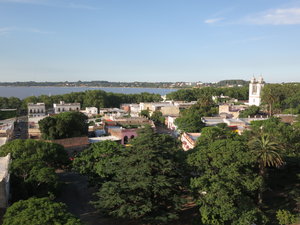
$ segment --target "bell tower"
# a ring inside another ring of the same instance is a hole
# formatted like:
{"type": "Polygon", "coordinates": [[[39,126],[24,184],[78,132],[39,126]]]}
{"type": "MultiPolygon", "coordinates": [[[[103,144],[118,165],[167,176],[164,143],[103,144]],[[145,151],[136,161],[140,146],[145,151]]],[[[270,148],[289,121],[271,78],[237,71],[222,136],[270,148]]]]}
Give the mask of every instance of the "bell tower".
{"type": "Polygon", "coordinates": [[[250,107],[252,105],[260,106],[261,102],[261,92],[263,87],[265,83],[262,76],[260,76],[257,80],[254,76],[251,80],[249,86],[249,103],[250,107]]]}

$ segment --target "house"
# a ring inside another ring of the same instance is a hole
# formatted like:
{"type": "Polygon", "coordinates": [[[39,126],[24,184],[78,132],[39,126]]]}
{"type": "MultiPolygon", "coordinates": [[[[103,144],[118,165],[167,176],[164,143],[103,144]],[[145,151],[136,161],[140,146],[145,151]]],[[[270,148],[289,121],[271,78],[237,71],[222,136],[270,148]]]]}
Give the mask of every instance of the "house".
{"type": "Polygon", "coordinates": [[[245,105],[239,105],[227,104],[228,103],[219,105],[219,116],[225,118],[238,118],[241,111],[242,111],[249,107],[245,105]]]}
{"type": "Polygon", "coordinates": [[[140,105],[138,104],[122,104],[121,107],[121,109],[125,111],[126,113],[130,114],[131,117],[139,117],[140,111],[140,105]]]}
{"type": "Polygon", "coordinates": [[[28,103],[28,117],[41,117],[46,115],[46,110],[45,103],[35,103],[37,104],[32,103],[28,103]]]}
{"type": "Polygon", "coordinates": [[[175,124],[175,120],[179,117],[177,116],[167,116],[165,121],[165,125],[166,125],[168,129],[173,130],[177,130],[177,126],[175,124]]]}
{"type": "Polygon", "coordinates": [[[104,116],[104,118],[108,119],[112,119],[125,116],[125,115],[129,115],[123,110],[118,108],[101,108],[99,112],[100,115],[104,116]]]}
{"type": "Polygon", "coordinates": [[[41,137],[41,131],[40,131],[38,122],[43,119],[47,117],[48,116],[41,116],[39,117],[32,117],[28,118],[28,135],[29,139],[40,139],[41,137]]]}
{"type": "Polygon", "coordinates": [[[9,153],[8,155],[4,157],[0,157],[0,208],[1,214],[7,208],[9,204],[10,190],[10,181],[9,166],[11,161],[11,157],[9,153]]]}
{"type": "Polygon", "coordinates": [[[268,117],[263,117],[245,118],[232,118],[232,119],[220,117],[203,117],[202,120],[202,122],[206,124],[206,126],[215,126],[219,124],[225,123],[228,127],[230,127],[240,134],[246,129],[248,129],[252,121],[259,121],[268,119],[268,117]]]}
{"type": "Polygon", "coordinates": [[[98,114],[98,108],[96,107],[86,107],[84,111],[83,109],[81,112],[88,116],[89,117],[90,117],[94,116],[98,114]]]}
{"type": "Polygon", "coordinates": [[[147,119],[142,117],[136,117],[138,118],[133,117],[135,118],[117,118],[113,120],[104,120],[104,127],[106,134],[108,134],[115,137],[120,140],[121,140],[120,143],[124,145],[128,144],[131,140],[138,136],[138,129],[145,127],[146,125],[150,125],[151,127],[155,128],[153,121],[147,119]]]}
{"type": "Polygon", "coordinates": [[[194,148],[196,145],[197,140],[201,135],[201,133],[192,133],[184,132],[181,136],[180,141],[181,139],[182,145],[182,147],[184,151],[187,151],[194,148]]]}
{"type": "Polygon", "coordinates": [[[56,104],[55,102],[53,105],[55,115],[56,114],[58,114],[62,112],[76,111],[80,111],[80,103],[65,103],[64,101],[60,101],[60,103],[56,104]]]}
{"type": "Polygon", "coordinates": [[[5,138],[7,138],[8,141],[13,135],[14,129],[14,124],[15,120],[3,120],[2,122],[1,120],[0,131],[0,137],[5,138]]]}

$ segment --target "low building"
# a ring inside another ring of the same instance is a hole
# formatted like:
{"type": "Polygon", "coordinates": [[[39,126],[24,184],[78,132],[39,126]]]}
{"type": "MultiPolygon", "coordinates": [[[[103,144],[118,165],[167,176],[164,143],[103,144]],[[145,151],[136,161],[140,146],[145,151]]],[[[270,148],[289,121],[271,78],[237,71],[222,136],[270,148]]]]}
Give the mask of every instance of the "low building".
{"type": "Polygon", "coordinates": [[[165,122],[165,126],[166,124],[167,128],[174,131],[175,129],[176,131],[178,127],[175,125],[175,120],[179,117],[177,116],[167,116],[165,122]]]}
{"type": "Polygon", "coordinates": [[[138,104],[122,104],[121,107],[121,109],[125,111],[126,113],[130,114],[131,117],[139,117],[140,113],[140,105],[138,104]]]}
{"type": "Polygon", "coordinates": [[[103,136],[101,137],[95,137],[89,138],[89,143],[91,144],[100,142],[104,141],[108,141],[106,140],[116,142],[121,144],[121,139],[117,137],[113,136],[103,136]]]}
{"type": "Polygon", "coordinates": [[[298,115],[288,114],[275,114],[274,117],[276,117],[280,118],[281,122],[285,123],[292,124],[297,121],[298,115]]]}
{"type": "Polygon", "coordinates": [[[206,126],[215,126],[219,124],[225,123],[227,126],[232,128],[237,132],[240,134],[246,129],[248,129],[252,121],[257,121],[266,120],[269,118],[267,117],[263,117],[245,118],[233,118],[231,119],[219,117],[203,117],[202,120],[202,122],[206,124],[206,126]]]}
{"type": "Polygon", "coordinates": [[[45,116],[46,114],[46,110],[45,103],[35,103],[37,104],[32,103],[28,103],[28,117],[38,117],[45,116]]]}
{"type": "Polygon", "coordinates": [[[121,117],[128,115],[128,113],[121,109],[117,108],[102,108],[99,110],[99,114],[103,116],[104,116],[105,119],[110,119],[112,120],[116,118],[121,117]]]}
{"type": "Polygon", "coordinates": [[[83,113],[89,117],[96,116],[94,115],[98,115],[98,108],[96,107],[86,107],[86,109],[81,111],[83,113]]]}
{"type": "Polygon", "coordinates": [[[106,134],[108,134],[115,137],[120,140],[121,140],[120,143],[124,145],[128,144],[131,140],[138,136],[138,129],[145,127],[146,125],[150,125],[153,128],[155,128],[153,121],[149,120],[146,118],[140,117],[136,117],[138,118],[118,118],[114,120],[105,120],[104,123],[104,127],[106,134]]]}
{"type": "Polygon", "coordinates": [[[14,124],[15,120],[3,120],[5,121],[0,121],[1,122],[0,129],[0,137],[6,138],[8,139],[12,138],[14,130],[14,124]]]}
{"type": "Polygon", "coordinates": [[[184,132],[181,136],[182,147],[184,151],[187,151],[193,149],[196,145],[197,140],[201,135],[201,133],[192,133],[184,132]]]}
{"type": "Polygon", "coordinates": [[[42,116],[40,117],[34,117],[28,118],[28,138],[31,139],[40,139],[41,137],[41,131],[40,131],[38,122],[43,119],[47,117],[48,116],[42,116]]]}
{"type": "Polygon", "coordinates": [[[11,161],[11,157],[9,153],[8,155],[4,157],[0,157],[0,206],[1,214],[7,208],[9,204],[10,190],[10,181],[9,166],[11,161]]]}
{"type": "Polygon", "coordinates": [[[219,105],[219,116],[225,118],[238,118],[241,111],[242,111],[249,107],[245,105],[241,105],[225,104],[221,104],[223,105],[219,105]]]}
{"type": "Polygon", "coordinates": [[[64,101],[60,101],[60,103],[56,104],[55,102],[53,105],[55,115],[56,114],[58,114],[62,112],[76,111],[80,111],[80,103],[65,103],[64,101]]]}

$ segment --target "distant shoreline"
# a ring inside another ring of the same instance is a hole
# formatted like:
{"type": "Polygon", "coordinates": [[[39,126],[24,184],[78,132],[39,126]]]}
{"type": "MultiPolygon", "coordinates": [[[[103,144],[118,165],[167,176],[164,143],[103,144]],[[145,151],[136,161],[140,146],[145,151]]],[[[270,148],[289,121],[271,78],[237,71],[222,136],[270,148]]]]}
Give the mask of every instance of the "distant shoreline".
{"type": "Polygon", "coordinates": [[[183,87],[121,87],[109,86],[111,87],[103,86],[23,86],[7,85],[0,85],[0,87],[23,87],[21,88],[28,87],[43,88],[47,87],[47,88],[51,87],[60,88],[95,88],[93,89],[100,88],[133,88],[150,89],[178,89],[183,87]]]}

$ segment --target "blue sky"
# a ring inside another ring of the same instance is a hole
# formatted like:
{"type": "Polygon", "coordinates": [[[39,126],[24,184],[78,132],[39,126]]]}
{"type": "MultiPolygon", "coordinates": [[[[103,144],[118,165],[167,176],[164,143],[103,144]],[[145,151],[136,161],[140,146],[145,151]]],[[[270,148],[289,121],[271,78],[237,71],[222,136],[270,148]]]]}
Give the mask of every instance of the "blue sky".
{"type": "Polygon", "coordinates": [[[250,79],[253,75],[258,76],[262,74],[267,82],[281,82],[300,81],[300,0],[291,0],[212,0],[208,1],[200,0],[0,0],[0,81],[63,81],[92,80],[125,81],[194,81],[213,82],[225,79],[250,79]]]}

